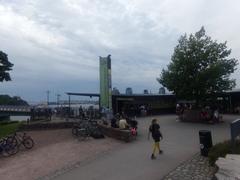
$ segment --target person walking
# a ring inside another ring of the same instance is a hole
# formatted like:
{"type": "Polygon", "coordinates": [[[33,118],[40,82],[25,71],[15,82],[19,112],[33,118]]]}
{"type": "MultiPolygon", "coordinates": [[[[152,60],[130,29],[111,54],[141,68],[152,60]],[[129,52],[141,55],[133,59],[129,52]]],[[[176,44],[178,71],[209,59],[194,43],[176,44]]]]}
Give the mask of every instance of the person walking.
{"type": "Polygon", "coordinates": [[[160,140],[164,139],[163,138],[162,133],[160,131],[160,126],[157,121],[157,119],[153,119],[151,125],[149,127],[148,140],[150,136],[150,134],[151,134],[154,141],[153,150],[151,157],[151,159],[156,159],[156,158],[155,154],[158,149],[158,151],[159,155],[160,154],[164,152],[160,149],[160,140]]]}

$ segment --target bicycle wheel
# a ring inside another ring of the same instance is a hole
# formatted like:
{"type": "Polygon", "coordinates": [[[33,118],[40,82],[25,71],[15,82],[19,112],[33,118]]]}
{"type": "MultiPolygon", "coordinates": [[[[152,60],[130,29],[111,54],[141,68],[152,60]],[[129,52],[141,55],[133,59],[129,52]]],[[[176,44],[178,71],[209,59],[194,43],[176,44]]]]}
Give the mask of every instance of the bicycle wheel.
{"type": "Polygon", "coordinates": [[[77,136],[78,127],[77,129],[77,127],[73,127],[72,130],[72,135],[77,136]]]}
{"type": "Polygon", "coordinates": [[[4,146],[3,152],[4,151],[3,155],[6,156],[8,156],[16,154],[19,150],[19,146],[14,146],[16,145],[6,143],[4,146]]]}
{"type": "Polygon", "coordinates": [[[24,138],[22,144],[23,142],[23,144],[26,149],[30,149],[33,148],[34,144],[34,142],[32,138],[28,137],[26,138],[24,138]]]}
{"type": "Polygon", "coordinates": [[[1,154],[6,157],[10,155],[5,151],[5,149],[6,143],[1,139],[0,140],[0,154],[1,154]]]}
{"type": "Polygon", "coordinates": [[[86,129],[85,129],[81,128],[83,129],[78,129],[77,134],[78,139],[82,141],[86,139],[87,138],[87,134],[86,129]]]}
{"type": "Polygon", "coordinates": [[[18,142],[15,136],[8,136],[6,140],[7,144],[10,144],[14,146],[18,146],[18,142]]]}

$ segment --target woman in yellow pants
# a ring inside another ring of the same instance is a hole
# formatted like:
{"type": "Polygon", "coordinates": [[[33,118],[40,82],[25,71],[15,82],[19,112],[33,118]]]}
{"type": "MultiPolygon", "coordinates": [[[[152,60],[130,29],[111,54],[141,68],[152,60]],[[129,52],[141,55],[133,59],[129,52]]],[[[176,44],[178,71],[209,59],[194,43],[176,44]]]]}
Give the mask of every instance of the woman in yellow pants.
{"type": "Polygon", "coordinates": [[[149,132],[148,137],[149,137],[151,132],[152,136],[152,137],[154,141],[153,150],[151,157],[151,159],[156,159],[156,156],[155,156],[157,149],[159,153],[160,154],[164,151],[160,150],[160,137],[161,139],[163,138],[161,133],[160,130],[160,126],[157,121],[157,119],[153,119],[151,124],[149,128],[149,132]]]}

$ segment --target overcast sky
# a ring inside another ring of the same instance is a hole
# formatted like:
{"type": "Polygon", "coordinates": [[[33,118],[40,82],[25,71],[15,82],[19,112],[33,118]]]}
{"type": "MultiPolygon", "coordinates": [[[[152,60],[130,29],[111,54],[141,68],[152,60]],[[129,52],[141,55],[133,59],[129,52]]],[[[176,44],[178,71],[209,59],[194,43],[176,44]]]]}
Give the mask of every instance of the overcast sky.
{"type": "MultiPolygon", "coordinates": [[[[0,93],[20,96],[29,101],[40,101],[46,99],[46,91],[50,90],[51,100],[55,100],[58,92],[64,97],[64,92],[99,92],[99,56],[112,55],[112,74],[113,86],[124,92],[126,87],[132,87],[134,92],[139,93],[146,89],[152,92],[157,92],[160,86],[156,80],[162,69],[168,64],[179,37],[185,33],[194,33],[204,26],[207,34],[220,42],[228,41],[228,47],[232,49],[231,56],[240,59],[240,40],[239,36],[240,28],[240,0],[234,0],[152,0],[60,0],[56,1],[46,0],[0,0],[0,49],[8,54],[9,61],[14,64],[13,71],[11,71],[12,81],[1,83],[0,93]]],[[[237,70],[233,76],[237,81],[237,88],[240,88],[240,70],[237,70]]]]}

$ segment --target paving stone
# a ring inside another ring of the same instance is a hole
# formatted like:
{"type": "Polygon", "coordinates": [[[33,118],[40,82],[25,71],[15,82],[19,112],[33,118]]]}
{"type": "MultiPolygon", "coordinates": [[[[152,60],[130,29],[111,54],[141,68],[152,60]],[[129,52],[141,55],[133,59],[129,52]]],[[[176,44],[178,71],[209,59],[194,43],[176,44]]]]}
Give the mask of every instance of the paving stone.
{"type": "Polygon", "coordinates": [[[211,180],[213,177],[215,172],[215,168],[210,166],[208,162],[208,158],[200,156],[200,154],[196,154],[189,160],[180,165],[174,170],[162,179],[165,180],[180,180],[178,179],[187,180],[211,180]]]}

